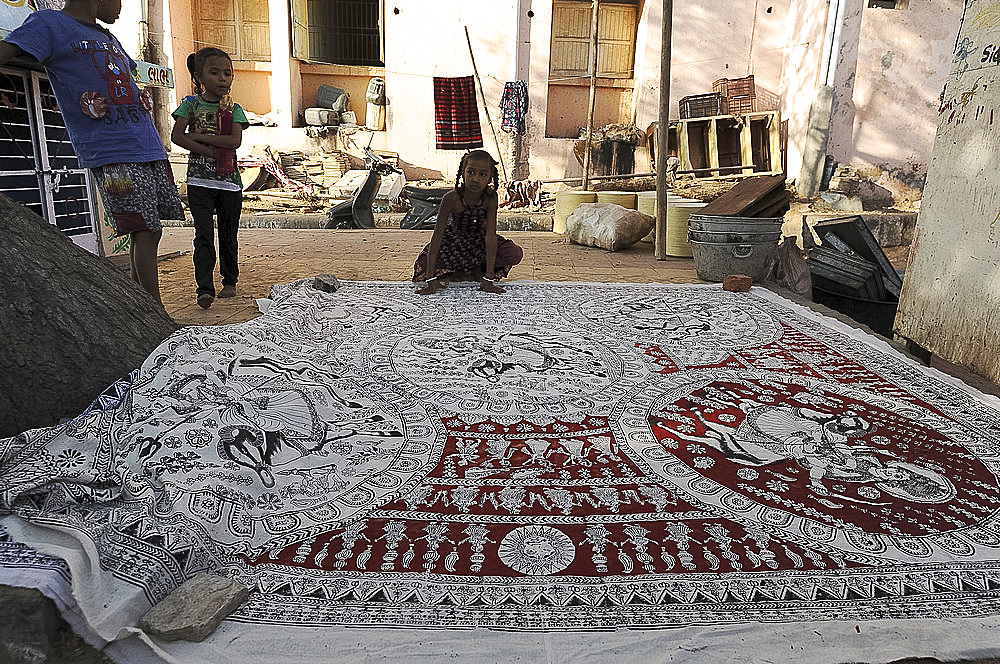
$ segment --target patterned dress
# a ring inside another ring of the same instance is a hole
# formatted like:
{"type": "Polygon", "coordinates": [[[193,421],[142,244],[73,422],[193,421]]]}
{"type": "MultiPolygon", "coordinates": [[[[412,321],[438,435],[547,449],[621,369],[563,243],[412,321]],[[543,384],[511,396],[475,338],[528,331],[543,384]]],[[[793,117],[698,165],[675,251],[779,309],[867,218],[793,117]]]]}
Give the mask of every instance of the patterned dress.
{"type": "MultiPolygon", "coordinates": [[[[463,210],[453,213],[444,232],[440,249],[438,253],[434,277],[444,277],[464,273],[484,274],[486,269],[486,230],[487,210],[483,203],[486,193],[474,204],[466,204],[463,210]]],[[[521,248],[513,242],[498,235],[496,256],[493,278],[499,279],[507,276],[513,266],[519,264],[523,256],[521,248]]],[[[429,243],[422,250],[415,262],[413,281],[423,281],[428,279],[427,266],[429,243]]]]}

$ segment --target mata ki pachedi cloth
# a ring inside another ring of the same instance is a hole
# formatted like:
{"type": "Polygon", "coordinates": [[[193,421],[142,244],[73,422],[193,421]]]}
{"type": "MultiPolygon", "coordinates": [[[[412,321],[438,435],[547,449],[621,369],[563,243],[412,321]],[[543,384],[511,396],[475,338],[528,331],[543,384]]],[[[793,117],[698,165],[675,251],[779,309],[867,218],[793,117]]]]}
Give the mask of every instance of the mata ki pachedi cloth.
{"type": "MultiPolygon", "coordinates": [[[[252,597],[204,644],[158,644],[168,661],[196,661],[214,647],[213,661],[301,661],[304,651],[364,628],[391,638],[351,640],[377,649],[415,641],[403,628],[476,630],[474,640],[515,651],[547,644],[550,660],[583,661],[617,638],[633,653],[655,642],[661,652],[689,632],[646,628],[698,626],[717,635],[749,622],[759,627],[727,642],[738,651],[755,635],[807,624],[805,641],[851,621],[839,658],[862,640],[860,625],[888,619],[942,647],[949,640],[986,647],[993,631],[970,642],[950,621],[992,622],[1000,607],[1000,489],[997,478],[1000,419],[996,401],[907,360],[879,342],[758,288],[741,295],[706,286],[511,283],[502,297],[456,286],[432,297],[418,296],[410,283],[349,283],[332,295],[299,283],[273,288],[274,305],[260,318],[235,326],[183,328],[161,344],[138,371],[109,389],[72,422],[0,441],[0,506],[15,513],[3,521],[15,540],[67,559],[80,615],[100,640],[121,639],[149,607],[198,571],[217,571],[251,586],[252,597]],[[629,627],[628,637],[584,632],[629,627]]],[[[1,570],[18,566],[7,547],[1,570]]],[[[880,658],[894,640],[881,636],[880,658]]]]}

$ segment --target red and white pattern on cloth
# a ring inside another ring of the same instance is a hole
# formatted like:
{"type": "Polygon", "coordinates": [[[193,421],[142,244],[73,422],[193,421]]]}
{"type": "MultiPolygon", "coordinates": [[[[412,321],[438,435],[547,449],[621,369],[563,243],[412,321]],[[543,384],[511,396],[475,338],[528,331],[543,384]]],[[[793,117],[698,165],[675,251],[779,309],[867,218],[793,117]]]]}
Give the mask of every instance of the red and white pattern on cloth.
{"type": "MultiPolygon", "coordinates": [[[[987,616],[1000,612],[1000,484],[1000,414],[994,401],[945,381],[882,346],[760,289],[737,295],[715,287],[515,283],[500,297],[456,287],[431,298],[417,296],[410,285],[349,283],[332,295],[299,283],[273,289],[274,305],[258,320],[222,328],[187,328],[161,344],[131,381],[123,381],[74,422],[0,442],[0,503],[37,524],[59,525],[100,554],[102,574],[154,601],[202,569],[217,570],[252,586],[251,599],[228,619],[235,625],[357,626],[581,630],[737,623],[987,616]]],[[[105,599],[78,590],[83,611],[100,611],[105,599]]],[[[139,601],[118,613],[138,617],[149,605],[139,601]]]]}

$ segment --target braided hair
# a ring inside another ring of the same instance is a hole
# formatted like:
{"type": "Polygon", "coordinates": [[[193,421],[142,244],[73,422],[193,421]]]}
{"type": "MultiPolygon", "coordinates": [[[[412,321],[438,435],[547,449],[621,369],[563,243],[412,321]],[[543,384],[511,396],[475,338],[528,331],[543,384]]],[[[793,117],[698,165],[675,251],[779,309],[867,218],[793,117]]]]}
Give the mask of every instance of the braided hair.
{"type": "Polygon", "coordinates": [[[499,178],[498,163],[489,152],[481,149],[476,149],[468,152],[464,155],[460,163],[455,183],[455,188],[460,194],[464,192],[463,176],[465,168],[469,161],[476,160],[481,160],[489,163],[492,172],[491,181],[494,191],[498,190],[499,186],[499,178]]]}
{"type": "MultiPolygon", "coordinates": [[[[203,85],[199,78],[200,73],[203,69],[206,63],[210,58],[219,57],[226,58],[232,65],[232,59],[230,55],[221,49],[214,47],[205,47],[195,52],[188,55],[186,59],[186,64],[192,79],[195,94],[201,94],[205,92],[203,85]]],[[[232,104],[228,94],[220,103],[221,108],[231,108],[232,104]]]]}

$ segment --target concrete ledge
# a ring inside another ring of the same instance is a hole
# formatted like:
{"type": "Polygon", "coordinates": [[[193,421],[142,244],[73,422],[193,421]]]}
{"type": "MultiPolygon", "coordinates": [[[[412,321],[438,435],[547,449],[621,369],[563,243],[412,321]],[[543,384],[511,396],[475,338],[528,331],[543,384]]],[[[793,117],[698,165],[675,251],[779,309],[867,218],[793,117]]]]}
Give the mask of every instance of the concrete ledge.
{"type": "MultiPolygon", "coordinates": [[[[326,222],[325,212],[243,212],[240,223],[240,228],[286,229],[322,229],[326,222]]],[[[553,214],[549,212],[505,211],[501,210],[498,215],[498,231],[551,231],[553,224],[553,214]]],[[[405,213],[376,213],[376,228],[397,229],[405,213]]],[[[189,216],[184,220],[165,220],[161,223],[166,227],[193,227],[193,221],[189,216]]]]}

